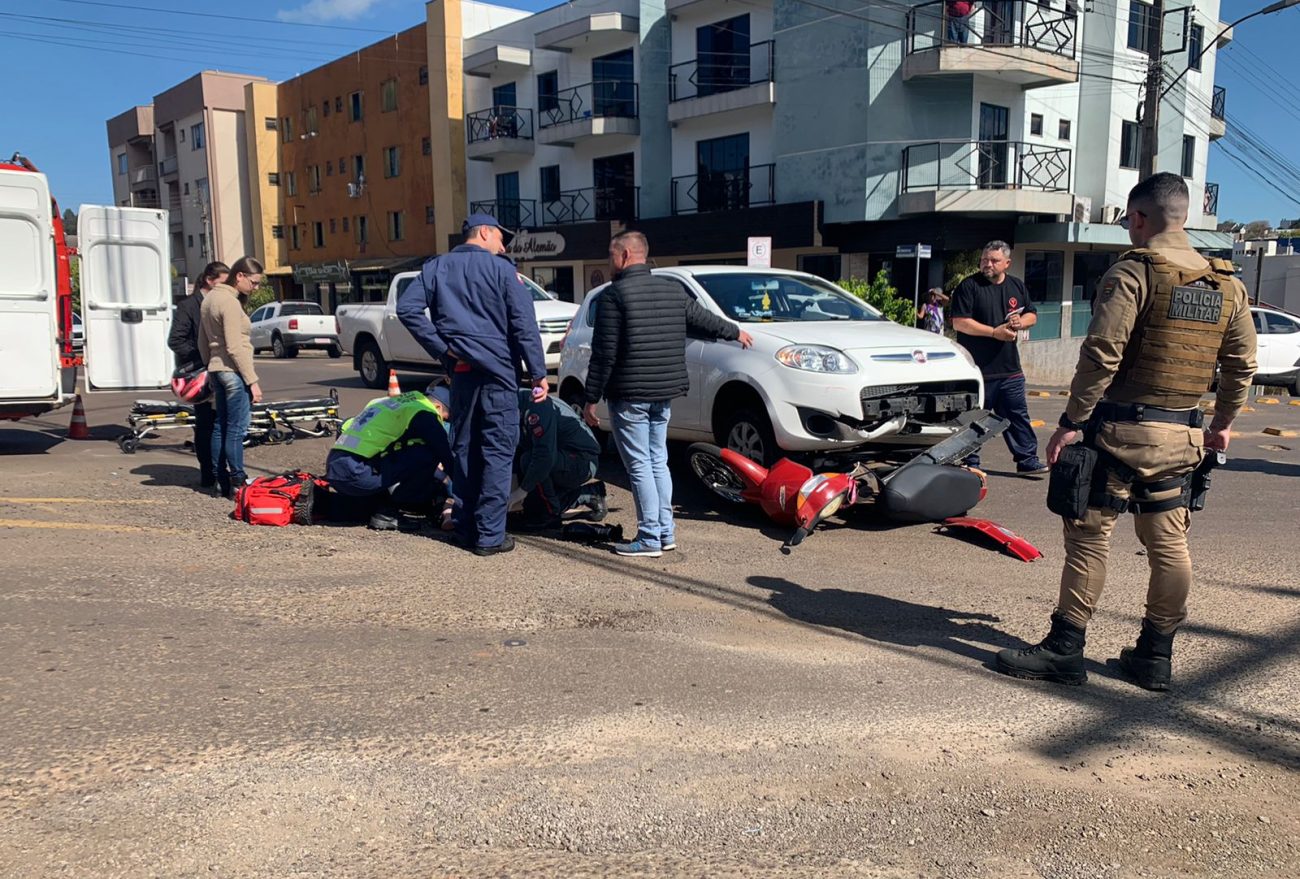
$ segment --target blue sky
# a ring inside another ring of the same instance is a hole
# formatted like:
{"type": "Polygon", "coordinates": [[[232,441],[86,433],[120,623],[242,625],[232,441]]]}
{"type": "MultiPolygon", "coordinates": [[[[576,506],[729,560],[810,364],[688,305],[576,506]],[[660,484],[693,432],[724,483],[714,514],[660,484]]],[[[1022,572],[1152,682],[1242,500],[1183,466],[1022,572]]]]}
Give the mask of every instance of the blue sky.
{"type": "MultiPolygon", "coordinates": [[[[284,79],[423,20],[421,0],[70,0],[0,0],[0,80],[5,86],[0,109],[0,152],[22,151],[47,172],[62,206],[110,202],[112,187],[104,121],[204,68],[219,68],[284,79]],[[121,29],[120,35],[104,31],[104,23],[121,29]],[[304,26],[301,22],[328,24],[329,28],[304,26]],[[128,9],[121,6],[152,7],[155,11],[128,9]],[[178,14],[177,9],[214,17],[178,14]],[[132,31],[152,27],[154,33],[132,31]]],[[[1300,94],[1293,88],[1295,69],[1286,60],[1300,42],[1300,6],[1254,20],[1237,28],[1234,41],[1220,55],[1217,83],[1228,88],[1228,125],[1257,147],[1270,147],[1286,161],[1300,166],[1300,94]]],[[[1286,184],[1254,155],[1252,146],[1230,137],[1211,146],[1209,179],[1221,185],[1219,218],[1236,220],[1300,218],[1300,187],[1286,184]]],[[[1220,18],[1230,20],[1268,4],[1268,0],[1224,0],[1220,18]]],[[[551,0],[497,0],[522,9],[544,9],[551,0]]]]}

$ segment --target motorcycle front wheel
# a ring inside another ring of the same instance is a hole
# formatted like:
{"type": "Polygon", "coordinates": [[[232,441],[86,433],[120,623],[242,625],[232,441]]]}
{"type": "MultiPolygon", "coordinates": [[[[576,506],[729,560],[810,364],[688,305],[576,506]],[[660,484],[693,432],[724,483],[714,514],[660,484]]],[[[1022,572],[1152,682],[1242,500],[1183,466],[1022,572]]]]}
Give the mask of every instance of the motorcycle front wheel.
{"type": "Polygon", "coordinates": [[[720,447],[705,443],[695,443],[689,447],[687,455],[692,470],[700,481],[715,494],[731,503],[746,503],[742,493],[745,488],[745,483],[737,473],[723,460],[720,447]]]}

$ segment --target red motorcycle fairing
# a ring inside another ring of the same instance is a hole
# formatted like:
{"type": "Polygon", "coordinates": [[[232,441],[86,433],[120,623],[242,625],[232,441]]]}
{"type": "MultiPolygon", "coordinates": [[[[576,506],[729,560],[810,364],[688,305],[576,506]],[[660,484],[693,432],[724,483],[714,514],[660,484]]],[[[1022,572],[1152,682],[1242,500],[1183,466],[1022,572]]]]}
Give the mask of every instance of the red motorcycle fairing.
{"type": "Polygon", "coordinates": [[[744,499],[758,504],[773,521],[782,525],[795,525],[797,504],[800,489],[814,475],[812,469],[786,458],[781,459],[770,470],[742,455],[729,449],[721,449],[720,458],[746,483],[741,495],[744,499]]]}
{"type": "Polygon", "coordinates": [[[961,517],[951,517],[944,520],[940,528],[970,528],[990,537],[1004,548],[1012,555],[1029,563],[1044,556],[1039,550],[1022,537],[990,520],[963,516],[961,517]]]}

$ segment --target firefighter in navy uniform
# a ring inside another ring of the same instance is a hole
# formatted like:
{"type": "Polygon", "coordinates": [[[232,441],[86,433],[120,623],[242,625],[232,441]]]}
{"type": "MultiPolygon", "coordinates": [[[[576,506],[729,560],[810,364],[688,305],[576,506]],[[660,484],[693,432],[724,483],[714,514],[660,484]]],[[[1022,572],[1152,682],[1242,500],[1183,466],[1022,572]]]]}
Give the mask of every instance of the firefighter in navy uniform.
{"type": "Polygon", "coordinates": [[[515,543],[505,531],[511,476],[519,433],[518,389],[520,362],[525,366],[535,399],[544,400],[549,391],[544,355],[532,299],[509,261],[499,259],[512,235],[491,215],[474,213],[463,224],[465,243],[425,263],[418,278],[398,296],[396,315],[418,343],[451,375],[452,480],[461,505],[454,519],[456,542],[482,557],[512,551],[515,543]]]}
{"type": "Polygon", "coordinates": [[[1206,261],[1191,246],[1184,228],[1189,201],[1186,183],[1177,174],[1157,173],[1131,190],[1123,223],[1135,248],[1125,253],[1100,281],[1088,334],[1083,342],[1067,405],[1048,447],[1048,461],[1055,466],[1064,448],[1082,436],[1085,447],[1096,450],[1095,471],[1077,497],[1087,499],[1083,518],[1064,518],[1065,561],[1057,604],[1048,636],[1036,646],[999,652],[997,669],[1010,676],[1083,684],[1085,631],[1104,587],[1111,532],[1123,511],[1135,514],[1135,531],[1147,551],[1150,574],[1145,614],[1136,646],[1122,651],[1120,665],[1145,689],[1164,690],[1170,682],[1173,636],[1184,620],[1193,571],[1187,545],[1192,489],[1204,454],[1226,451],[1230,426],[1246,400],[1256,365],[1256,339],[1246,291],[1225,260],[1206,261]],[[1219,375],[1213,420],[1203,429],[1199,400],[1214,379],[1217,363],[1219,375]]]}
{"type": "Polygon", "coordinates": [[[598,466],[601,449],[596,437],[575,410],[551,397],[534,402],[529,391],[519,390],[519,405],[521,414],[520,437],[516,467],[519,483],[511,498],[512,504],[523,502],[523,528],[528,531],[560,527],[562,514],[572,506],[588,507],[590,521],[601,521],[606,515],[606,489],[603,482],[593,481],[598,466]]]}

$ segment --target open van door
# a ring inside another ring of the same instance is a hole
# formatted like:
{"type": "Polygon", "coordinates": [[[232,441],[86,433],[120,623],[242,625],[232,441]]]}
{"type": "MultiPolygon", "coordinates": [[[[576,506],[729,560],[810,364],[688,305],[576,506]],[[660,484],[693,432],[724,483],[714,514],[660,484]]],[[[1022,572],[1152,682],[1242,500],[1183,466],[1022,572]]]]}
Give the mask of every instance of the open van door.
{"type": "Polygon", "coordinates": [[[159,210],[82,205],[78,218],[78,235],[81,264],[80,284],[85,337],[84,360],[87,392],[169,389],[174,361],[167,345],[172,315],[169,245],[167,213],[159,210]]]}
{"type": "Polygon", "coordinates": [[[21,170],[0,170],[0,404],[21,401],[49,401],[57,406],[60,401],[60,366],[57,318],[57,289],[53,227],[51,217],[51,199],[45,175],[21,170]]]}

